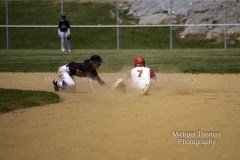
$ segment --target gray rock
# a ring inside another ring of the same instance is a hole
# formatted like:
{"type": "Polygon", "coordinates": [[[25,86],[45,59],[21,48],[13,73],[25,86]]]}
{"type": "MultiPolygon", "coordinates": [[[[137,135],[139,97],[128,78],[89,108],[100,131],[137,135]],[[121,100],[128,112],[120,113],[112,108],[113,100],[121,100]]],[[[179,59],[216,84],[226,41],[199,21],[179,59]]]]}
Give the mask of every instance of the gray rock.
{"type": "Polygon", "coordinates": [[[147,25],[151,25],[164,24],[169,23],[169,18],[168,14],[162,13],[157,13],[159,14],[154,14],[147,16],[141,17],[140,22],[139,20],[139,24],[147,25]]]}
{"type": "MultiPolygon", "coordinates": [[[[179,24],[225,24],[225,0],[172,0],[172,12],[174,20],[179,24]]],[[[169,24],[170,4],[170,0],[130,0],[129,5],[130,6],[128,15],[129,14],[140,19],[138,24],[169,24]]],[[[214,38],[219,37],[220,34],[223,34],[224,26],[212,26],[210,27],[184,27],[182,32],[179,35],[179,37],[184,38],[189,35],[193,35],[198,34],[205,35],[206,39],[210,39],[214,38]]],[[[228,0],[227,6],[228,6],[227,22],[233,24],[240,23],[240,0],[228,0]]],[[[240,34],[240,26],[228,26],[228,33],[233,34],[240,34]]]]}

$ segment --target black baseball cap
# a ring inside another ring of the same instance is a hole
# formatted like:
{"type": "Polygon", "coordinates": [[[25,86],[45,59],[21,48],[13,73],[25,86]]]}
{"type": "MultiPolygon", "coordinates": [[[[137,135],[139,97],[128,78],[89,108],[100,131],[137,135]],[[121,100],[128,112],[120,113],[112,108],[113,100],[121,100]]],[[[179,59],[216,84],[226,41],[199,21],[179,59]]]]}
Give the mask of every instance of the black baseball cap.
{"type": "Polygon", "coordinates": [[[98,55],[93,55],[90,57],[90,61],[100,62],[105,63],[101,60],[103,59],[98,55]]]}

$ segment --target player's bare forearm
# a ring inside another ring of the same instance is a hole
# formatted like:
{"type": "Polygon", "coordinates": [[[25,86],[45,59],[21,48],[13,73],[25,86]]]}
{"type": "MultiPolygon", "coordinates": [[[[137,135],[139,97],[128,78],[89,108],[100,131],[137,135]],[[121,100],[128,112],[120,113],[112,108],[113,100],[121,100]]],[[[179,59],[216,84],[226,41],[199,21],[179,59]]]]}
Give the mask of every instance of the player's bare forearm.
{"type": "Polygon", "coordinates": [[[99,84],[103,86],[107,84],[99,77],[93,77],[89,76],[89,79],[91,79],[98,82],[99,84]]]}
{"type": "Polygon", "coordinates": [[[97,78],[98,83],[102,86],[105,86],[106,84],[104,81],[99,78],[97,78]]]}

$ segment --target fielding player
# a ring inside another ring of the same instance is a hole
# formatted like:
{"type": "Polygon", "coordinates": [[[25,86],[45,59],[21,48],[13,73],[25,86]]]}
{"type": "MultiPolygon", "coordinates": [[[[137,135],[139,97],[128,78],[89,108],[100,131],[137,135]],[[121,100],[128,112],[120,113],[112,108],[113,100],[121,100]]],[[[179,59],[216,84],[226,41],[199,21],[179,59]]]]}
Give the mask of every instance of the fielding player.
{"type": "Polygon", "coordinates": [[[67,22],[66,17],[67,16],[63,15],[62,14],[61,19],[59,23],[58,30],[58,34],[61,38],[61,49],[63,53],[65,50],[65,42],[68,48],[68,51],[71,52],[70,36],[70,25],[68,21],[67,22]]]}
{"type": "Polygon", "coordinates": [[[153,70],[145,66],[145,60],[143,57],[139,56],[134,59],[134,67],[129,74],[128,74],[126,79],[125,80],[121,79],[117,80],[112,86],[112,90],[124,90],[125,86],[123,83],[124,81],[129,80],[130,80],[130,87],[138,90],[140,94],[146,94],[149,92],[150,88],[150,84],[151,80],[153,80],[157,81],[157,78],[153,70]]]}
{"type": "MultiPolygon", "coordinates": [[[[61,81],[54,80],[53,83],[55,91],[57,91],[60,89],[65,90],[63,89],[71,88],[75,88],[75,85],[74,76],[83,77],[87,77],[90,79],[95,80],[101,85],[105,85],[105,83],[103,80],[102,81],[98,75],[97,70],[101,65],[102,62],[103,64],[101,57],[98,55],[94,55],[89,58],[82,63],[71,62],[66,65],[60,67],[58,71],[59,76],[61,79],[61,81]]],[[[93,87],[92,85],[91,83],[91,87],[93,87]]]]}

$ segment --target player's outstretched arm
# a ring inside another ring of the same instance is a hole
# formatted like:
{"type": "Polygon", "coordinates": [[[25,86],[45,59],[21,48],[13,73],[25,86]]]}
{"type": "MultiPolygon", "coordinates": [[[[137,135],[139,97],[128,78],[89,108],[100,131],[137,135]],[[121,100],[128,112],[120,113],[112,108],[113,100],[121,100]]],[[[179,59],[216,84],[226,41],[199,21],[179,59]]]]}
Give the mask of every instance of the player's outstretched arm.
{"type": "Polygon", "coordinates": [[[101,80],[100,77],[96,77],[96,81],[102,86],[106,86],[106,85],[105,81],[101,80]]]}

